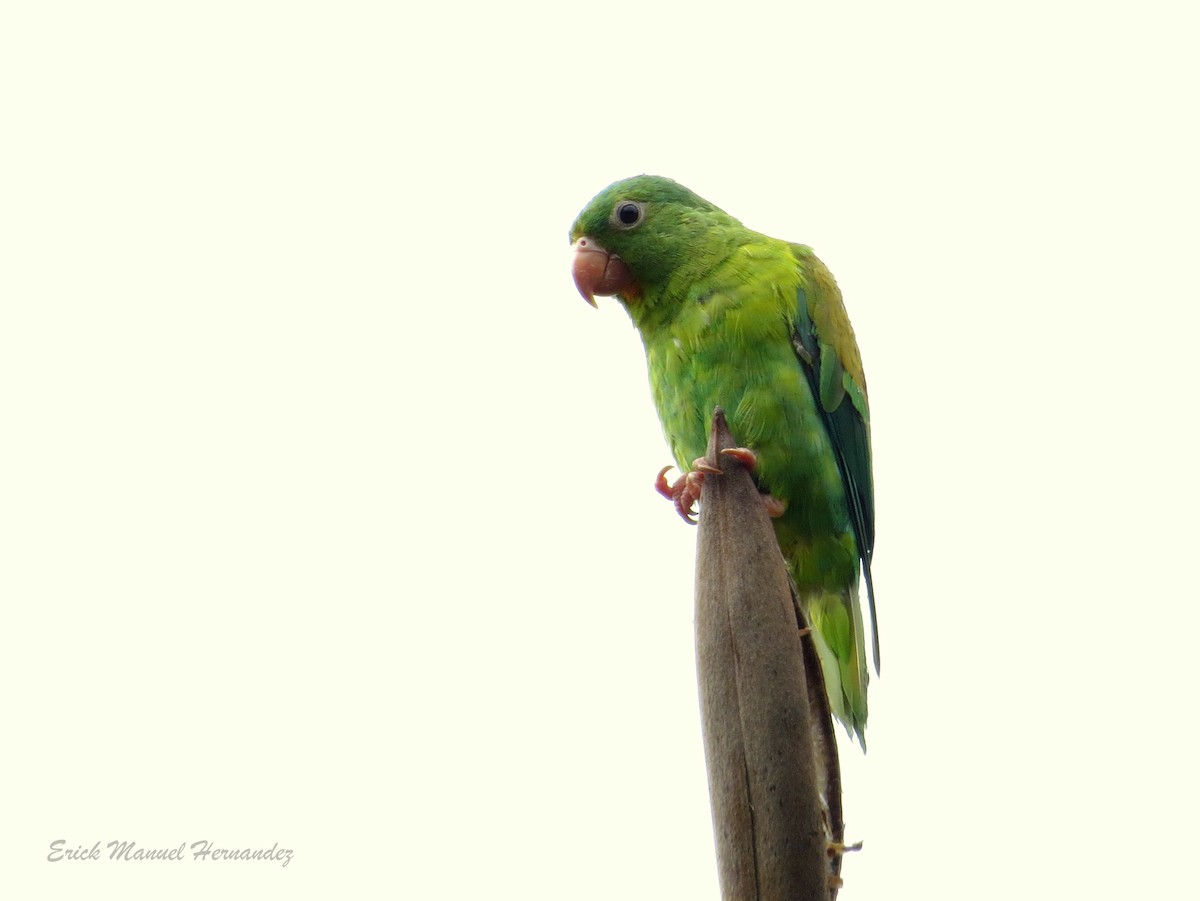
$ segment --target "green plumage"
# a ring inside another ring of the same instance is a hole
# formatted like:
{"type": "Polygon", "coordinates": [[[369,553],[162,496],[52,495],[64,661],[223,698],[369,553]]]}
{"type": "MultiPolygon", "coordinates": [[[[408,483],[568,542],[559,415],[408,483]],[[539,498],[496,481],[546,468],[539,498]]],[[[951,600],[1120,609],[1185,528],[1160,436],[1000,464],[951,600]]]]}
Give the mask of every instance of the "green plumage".
{"type": "MultiPolygon", "coordinates": [[[[867,392],[858,350],[835,280],[809,248],[758,234],[670,179],[642,175],[614,184],[595,197],[571,227],[572,242],[583,237],[624,261],[634,281],[617,293],[644,340],[654,401],[677,464],[684,470],[705,454],[713,407],[725,409],[733,436],[759,456],[755,477],[760,489],[787,504],[774,527],[800,598],[815,629],[833,712],[863,742],[868,674],[858,585],[863,571],[875,626],[870,567],[875,532],[867,392]]],[[[875,664],[878,669],[878,641],[875,635],[875,664]]]]}

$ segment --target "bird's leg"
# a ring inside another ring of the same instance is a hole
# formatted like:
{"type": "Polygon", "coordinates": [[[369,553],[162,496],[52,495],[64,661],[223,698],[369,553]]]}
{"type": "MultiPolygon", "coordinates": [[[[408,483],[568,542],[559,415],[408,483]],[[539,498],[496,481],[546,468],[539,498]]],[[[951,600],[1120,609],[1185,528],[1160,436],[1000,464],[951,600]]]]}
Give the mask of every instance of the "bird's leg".
{"type": "MultiPolygon", "coordinates": [[[[658,474],[655,481],[655,489],[673,503],[677,512],[688,523],[696,525],[694,506],[700,499],[704,478],[711,474],[721,474],[721,470],[704,458],[696,458],[688,471],[683,473],[669,485],[664,474],[672,467],[664,467],[658,474]]],[[[752,450],[742,447],[724,449],[720,452],[738,460],[752,473],[757,465],[757,456],[752,450]]],[[[764,492],[762,498],[769,516],[776,519],[786,511],[787,503],[764,492]]]]}

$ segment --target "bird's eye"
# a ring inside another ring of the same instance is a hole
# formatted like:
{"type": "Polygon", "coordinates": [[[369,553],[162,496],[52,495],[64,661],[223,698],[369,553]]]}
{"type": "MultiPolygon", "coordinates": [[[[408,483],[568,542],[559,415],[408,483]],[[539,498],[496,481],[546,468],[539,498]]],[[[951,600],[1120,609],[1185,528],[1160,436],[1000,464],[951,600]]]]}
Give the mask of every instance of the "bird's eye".
{"type": "Polygon", "coordinates": [[[644,209],[642,204],[632,201],[621,201],[615,206],[611,219],[614,226],[624,229],[632,228],[640,223],[644,215],[644,209]]]}

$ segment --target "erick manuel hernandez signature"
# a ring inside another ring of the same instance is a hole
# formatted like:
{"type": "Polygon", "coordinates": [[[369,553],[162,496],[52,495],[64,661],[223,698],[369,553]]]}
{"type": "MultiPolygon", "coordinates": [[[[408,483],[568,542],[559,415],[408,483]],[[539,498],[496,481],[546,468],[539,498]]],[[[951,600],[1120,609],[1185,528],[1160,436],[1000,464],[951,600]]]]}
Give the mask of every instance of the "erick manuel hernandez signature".
{"type": "MultiPolygon", "coordinates": [[[[131,841],[110,841],[104,847],[108,850],[107,859],[128,861],[147,860],[172,860],[179,861],[188,859],[188,851],[192,860],[232,861],[236,860],[281,862],[281,867],[287,867],[293,856],[293,849],[280,849],[277,842],[270,848],[233,848],[213,847],[213,841],[201,840],[190,844],[180,843],[177,847],[159,848],[143,848],[131,841]]],[[[50,852],[47,856],[48,862],[102,860],[101,842],[97,841],[90,848],[80,845],[72,849],[68,847],[65,838],[50,843],[50,852]]]]}

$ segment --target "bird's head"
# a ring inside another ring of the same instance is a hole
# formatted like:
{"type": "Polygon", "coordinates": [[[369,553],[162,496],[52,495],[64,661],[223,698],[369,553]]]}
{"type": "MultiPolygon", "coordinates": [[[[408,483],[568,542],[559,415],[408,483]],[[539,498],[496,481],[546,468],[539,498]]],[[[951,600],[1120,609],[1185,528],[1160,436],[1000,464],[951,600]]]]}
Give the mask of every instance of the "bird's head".
{"type": "Polygon", "coordinates": [[[580,294],[595,307],[595,296],[617,295],[627,307],[659,298],[674,274],[702,258],[711,245],[714,226],[725,225],[740,226],[737,221],[681,185],[665,177],[640,175],[611,184],[592,199],[573,224],[569,235],[573,248],[572,274],[580,294]]]}

